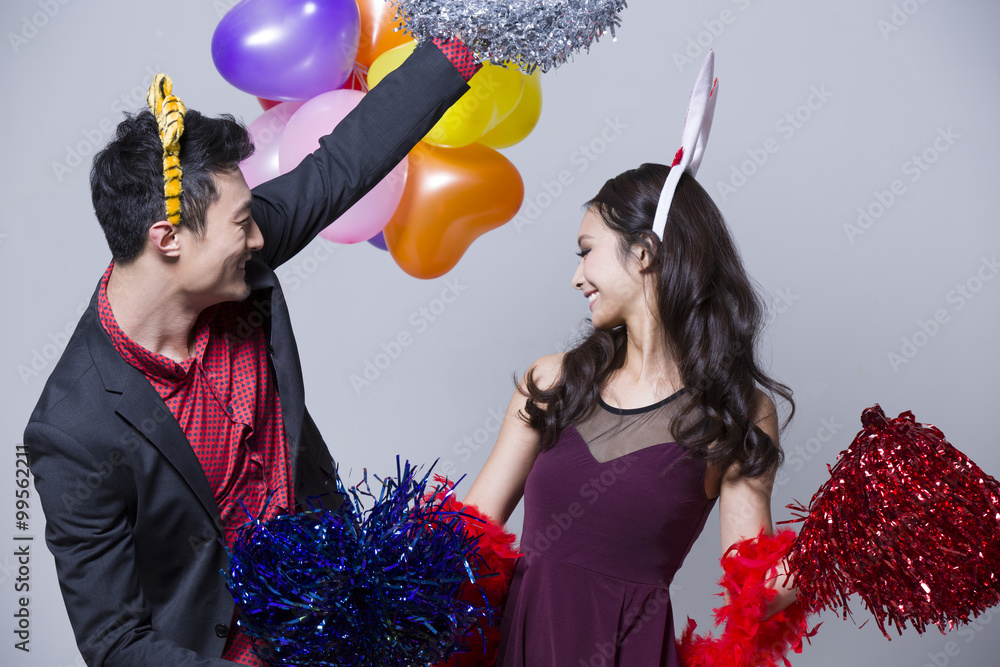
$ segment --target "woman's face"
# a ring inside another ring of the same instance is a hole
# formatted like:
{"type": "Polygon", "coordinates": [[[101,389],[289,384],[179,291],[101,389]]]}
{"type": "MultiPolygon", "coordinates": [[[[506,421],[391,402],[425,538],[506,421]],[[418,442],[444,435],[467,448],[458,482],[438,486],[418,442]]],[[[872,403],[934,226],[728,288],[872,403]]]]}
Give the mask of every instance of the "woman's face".
{"type": "Polygon", "coordinates": [[[592,313],[592,322],[595,329],[609,329],[622,325],[632,316],[645,310],[644,305],[643,276],[640,272],[642,266],[637,255],[623,265],[618,236],[608,228],[600,214],[592,206],[583,217],[578,238],[580,261],[572,279],[573,288],[583,291],[584,296],[589,300],[592,313]]]}

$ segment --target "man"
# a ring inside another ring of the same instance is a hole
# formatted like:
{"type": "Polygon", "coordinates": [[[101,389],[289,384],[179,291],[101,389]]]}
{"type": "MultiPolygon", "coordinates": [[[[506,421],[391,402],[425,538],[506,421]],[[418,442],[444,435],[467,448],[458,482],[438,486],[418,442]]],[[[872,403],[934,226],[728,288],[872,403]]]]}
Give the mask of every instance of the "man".
{"type": "Polygon", "coordinates": [[[110,145],[95,158],[91,179],[94,207],[114,257],[45,388],[25,432],[35,481],[47,520],[46,535],[80,651],[90,665],[156,666],[260,664],[234,621],[234,605],[219,571],[227,568],[226,548],[248,511],[268,517],[319,497],[327,508],[337,505],[331,456],[305,406],[301,367],[283,293],[274,272],[387,174],[464,91],[477,66],[460,42],[426,42],[381,84],[293,171],[250,191],[236,165],[253,151],[245,130],[230,117],[210,119],[188,110],[180,143],[183,192],[179,225],[165,217],[164,154],[153,115],[144,112],[123,121],[110,145]]]}

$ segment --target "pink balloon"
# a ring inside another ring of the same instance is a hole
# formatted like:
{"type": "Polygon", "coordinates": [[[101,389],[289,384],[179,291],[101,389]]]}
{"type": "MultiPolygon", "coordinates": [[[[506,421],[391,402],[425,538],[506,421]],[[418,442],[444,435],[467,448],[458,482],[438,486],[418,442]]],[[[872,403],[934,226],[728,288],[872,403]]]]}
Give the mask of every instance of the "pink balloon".
{"type": "Polygon", "coordinates": [[[280,175],[279,166],[279,144],[287,123],[294,114],[305,102],[283,102],[269,109],[250,123],[247,127],[255,146],[255,151],[252,156],[240,163],[240,168],[249,187],[253,188],[280,175]]]}
{"type": "MultiPolygon", "coordinates": [[[[363,92],[351,90],[336,90],[323,93],[302,104],[288,121],[280,141],[278,160],[281,173],[286,173],[299,164],[305,156],[319,148],[319,139],[329,133],[365,97],[363,92]]],[[[408,161],[405,157],[388,175],[360,200],[320,233],[323,238],[338,243],[356,243],[367,240],[380,232],[392,217],[402,198],[406,178],[408,161]]]]}

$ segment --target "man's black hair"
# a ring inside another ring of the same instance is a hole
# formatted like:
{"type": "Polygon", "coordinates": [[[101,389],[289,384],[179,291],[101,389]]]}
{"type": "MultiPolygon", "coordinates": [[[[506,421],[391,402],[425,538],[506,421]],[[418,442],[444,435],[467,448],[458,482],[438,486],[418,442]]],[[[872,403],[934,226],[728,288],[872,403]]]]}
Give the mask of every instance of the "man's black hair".
{"type": "MultiPolygon", "coordinates": [[[[104,149],[95,156],[90,175],[93,206],[116,263],[124,265],[134,261],[144,249],[149,229],[155,222],[166,219],[163,174],[163,151],[156,120],[147,109],[136,114],[128,114],[118,126],[115,136],[104,149]]],[[[182,171],[181,224],[200,235],[204,230],[206,209],[219,197],[212,178],[214,174],[231,173],[238,168],[238,163],[252,155],[254,147],[246,128],[231,115],[209,118],[192,109],[185,114],[180,153],[182,171]]]]}

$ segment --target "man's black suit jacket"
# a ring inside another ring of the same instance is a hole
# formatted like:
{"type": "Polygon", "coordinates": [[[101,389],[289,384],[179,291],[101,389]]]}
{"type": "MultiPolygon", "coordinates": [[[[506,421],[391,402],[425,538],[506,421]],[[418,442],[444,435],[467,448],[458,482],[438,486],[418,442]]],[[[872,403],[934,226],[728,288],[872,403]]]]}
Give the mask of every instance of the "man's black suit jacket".
{"type": "MultiPolygon", "coordinates": [[[[96,294],[47,382],[25,432],[35,483],[46,517],[46,540],[55,558],[61,588],[79,647],[88,664],[132,667],[234,664],[220,659],[235,606],[220,573],[227,565],[218,507],[197,458],[177,422],[144,375],[121,359],[97,318],[96,294]]],[[[264,236],[264,246],[245,267],[259,317],[249,317],[245,327],[266,326],[268,348],[275,373],[297,500],[308,507],[308,497],[328,492],[333,465],[329,451],[305,407],[301,366],[283,292],[273,270],[291,258],[389,172],[468,87],[455,68],[429,41],[367,95],[357,109],[321,140],[321,148],[292,172],[253,189],[252,213],[264,236]]]]}

